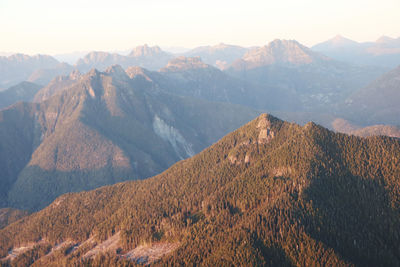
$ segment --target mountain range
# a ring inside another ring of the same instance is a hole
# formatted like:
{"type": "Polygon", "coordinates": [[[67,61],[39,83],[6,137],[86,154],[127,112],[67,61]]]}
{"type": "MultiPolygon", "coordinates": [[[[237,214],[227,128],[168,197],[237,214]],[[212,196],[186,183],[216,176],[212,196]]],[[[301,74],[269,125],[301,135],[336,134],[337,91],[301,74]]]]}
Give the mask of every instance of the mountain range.
{"type": "Polygon", "coordinates": [[[363,138],[334,133],[313,123],[302,126],[282,121],[269,115],[264,114],[226,136],[210,147],[193,157],[179,162],[161,174],[143,181],[126,182],[100,188],[93,191],[62,195],[46,208],[0,230],[0,248],[3,263],[44,265],[105,266],[132,266],[136,264],[164,265],[245,266],[311,266],[318,265],[341,266],[399,266],[400,222],[399,210],[400,144],[399,139],[384,137],[363,138]]]}
{"type": "Polygon", "coordinates": [[[44,69],[55,68],[59,63],[57,60],[50,56],[44,55],[29,56],[21,54],[16,54],[6,57],[0,57],[0,88],[7,88],[11,86],[15,85],[23,81],[27,81],[32,73],[40,69],[44,69]]]}
{"type": "Polygon", "coordinates": [[[365,42],[361,43],[351,40],[339,35],[338,35],[333,38],[324,42],[315,45],[310,49],[324,54],[332,58],[352,64],[358,65],[379,66],[389,68],[393,68],[399,65],[400,59],[400,37],[396,39],[391,37],[383,36],[378,39],[374,42],[365,42]]]}
{"type": "Polygon", "coordinates": [[[249,49],[247,48],[222,43],[212,46],[204,46],[198,47],[184,53],[184,56],[189,57],[199,57],[206,63],[213,66],[223,70],[230,66],[234,61],[243,56],[249,49]]]}
{"type": "Polygon", "coordinates": [[[274,99],[275,106],[269,107],[277,111],[307,111],[331,113],[336,109],[336,104],[342,101],[356,90],[366,85],[375,78],[383,73],[383,69],[370,67],[355,67],[351,65],[333,60],[308,48],[293,40],[275,40],[265,46],[258,48],[254,48],[249,51],[240,59],[234,62],[231,67],[226,72],[248,83],[256,84],[260,87],[275,88],[274,92],[267,94],[274,99]]]}
{"type": "Polygon", "coordinates": [[[149,47],[148,45],[145,45],[134,48],[129,55],[125,56],[116,53],[98,52],[92,52],[88,54],[83,58],[78,60],[74,66],[81,72],[86,72],[91,69],[94,68],[101,70],[104,70],[111,65],[117,64],[122,66],[124,68],[131,66],[139,66],[153,70],[157,70],[161,68],[166,65],[169,60],[173,57],[172,55],[163,51],[157,46],[153,47],[149,47]]]}
{"type": "MultiPolygon", "coordinates": [[[[61,193],[93,188],[97,186],[116,182],[120,179],[137,179],[154,175],[178,160],[197,153],[240,124],[258,114],[255,110],[262,110],[279,114],[289,120],[298,122],[311,118],[335,130],[359,135],[384,134],[396,135],[395,128],[389,130],[384,124],[399,125],[397,105],[398,68],[365,85],[379,75],[381,69],[356,67],[330,59],[294,41],[286,40],[276,40],[265,46],[246,50],[223,44],[212,47],[203,47],[193,50],[193,54],[203,52],[210,56],[229,51],[244,55],[224,71],[206,63],[199,57],[174,57],[157,47],[139,46],[127,56],[104,53],[93,53],[74,66],[64,64],[40,71],[36,71],[37,75],[29,74],[32,80],[39,81],[40,77],[56,75],[55,69],[62,70],[64,75],[55,78],[44,86],[24,82],[1,93],[0,106],[2,140],[0,144],[2,157],[0,163],[5,171],[1,180],[3,187],[1,199],[3,207],[7,205],[34,210],[44,206],[61,193]],[[36,188],[35,176],[47,181],[49,176],[71,181],[36,202],[18,199],[37,194],[40,190],[36,188]],[[104,69],[107,64],[127,60],[151,64],[157,57],[161,57],[161,61],[169,59],[165,65],[157,71],[146,69],[142,67],[125,65],[126,69],[115,65],[102,72],[93,69],[87,73],[77,71],[79,65],[83,69],[94,65],[104,69]],[[348,131],[334,120],[338,118],[343,118],[361,127],[372,126],[367,132],[348,131]],[[205,127],[199,122],[188,124],[190,114],[205,114],[202,118],[215,117],[210,122],[212,126],[205,127]],[[85,157],[99,153],[99,157],[84,166],[83,151],[88,152],[85,157]],[[157,156],[152,147],[165,145],[165,154],[157,156]],[[114,162],[113,157],[130,161],[126,165],[114,162]],[[84,176],[90,177],[80,182],[73,179],[84,176]],[[219,117],[211,114],[210,110],[219,110],[219,117]],[[74,144],[75,148],[65,146],[65,141],[74,144]],[[31,192],[20,191],[28,185],[31,192]],[[10,106],[20,100],[34,103],[20,103],[10,106]],[[149,136],[148,141],[142,142],[143,136],[149,136]],[[134,169],[135,164],[147,167],[134,169]],[[161,111],[163,106],[167,113],[163,115],[161,111]],[[124,165],[121,172],[117,164],[124,165]],[[180,109],[185,110],[185,115],[180,114],[180,109]],[[138,130],[132,135],[132,127],[138,130]],[[94,175],[97,171],[104,175],[94,175]],[[222,124],[222,118],[228,119],[222,124]]],[[[20,56],[22,62],[32,58],[20,56]]]]}
{"type": "Polygon", "coordinates": [[[0,58],[0,88],[0,109],[0,266],[129,266],[145,265],[166,266],[400,266],[400,181],[400,108],[400,67],[388,69],[392,61],[379,62],[389,55],[396,59],[397,40],[385,37],[372,44],[362,44],[340,37],[310,49],[294,40],[275,40],[261,47],[246,48],[223,44],[199,47],[178,55],[162,51],[159,47],[139,46],[128,52],[90,52],[73,64],[61,63],[52,57],[16,55],[0,58]],[[339,52],[344,59],[318,52],[319,49],[339,52]],[[346,53],[364,58],[358,62],[345,59],[346,53]],[[374,66],[364,62],[372,53],[376,59],[374,66]],[[287,122],[262,112],[268,112],[293,122],[287,122]],[[327,130],[310,119],[335,131],[327,130]]]}
{"type": "MultiPolygon", "coordinates": [[[[78,61],[74,66],[58,63],[54,67],[38,69],[29,74],[28,80],[46,87],[48,91],[54,90],[54,85],[61,87],[72,82],[65,78],[63,84],[51,80],[58,75],[68,76],[72,71],[76,74],[79,68],[83,74],[93,67],[104,70],[111,64],[120,63],[125,69],[139,67],[143,69],[139,72],[146,73],[147,77],[158,84],[170,93],[184,96],[199,97],[207,100],[234,103],[276,114],[298,122],[313,118],[328,127],[335,118],[340,117],[353,121],[357,124],[365,126],[376,124],[388,123],[398,125],[395,119],[379,118],[375,120],[358,120],[352,113],[359,114],[360,108],[354,105],[355,113],[352,105],[343,104],[355,100],[368,85],[384,73],[385,68],[375,67],[359,67],[331,59],[308,48],[293,40],[275,40],[263,47],[245,48],[224,44],[196,48],[185,53],[189,55],[197,55],[201,57],[176,57],[163,51],[158,47],[138,46],[125,56],[115,53],[93,52],[78,61]],[[215,64],[218,60],[233,63],[225,66],[223,71],[217,69],[215,64]],[[148,65],[150,69],[143,68],[148,65]],[[243,57],[235,60],[239,56],[243,57]]],[[[333,44],[345,46],[351,46],[352,41],[337,36],[333,44]]],[[[30,96],[22,96],[14,101],[29,100],[30,96]]],[[[396,112],[388,110],[388,117],[396,117],[396,112]]],[[[383,38],[379,43],[395,42],[383,38]]],[[[39,96],[33,101],[37,102],[46,99],[39,96]]],[[[373,101],[373,95],[368,97],[373,101]]],[[[27,62],[31,57],[26,57],[27,62]]]]}

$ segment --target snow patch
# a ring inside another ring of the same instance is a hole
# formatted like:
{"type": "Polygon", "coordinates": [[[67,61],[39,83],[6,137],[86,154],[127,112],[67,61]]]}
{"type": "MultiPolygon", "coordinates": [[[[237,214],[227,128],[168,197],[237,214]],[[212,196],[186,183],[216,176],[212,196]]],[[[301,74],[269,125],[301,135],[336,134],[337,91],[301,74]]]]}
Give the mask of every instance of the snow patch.
{"type": "Polygon", "coordinates": [[[87,252],[83,257],[84,258],[91,258],[97,255],[98,254],[106,252],[114,252],[119,248],[120,236],[120,232],[117,233],[109,238],[103,242],[99,244],[92,249],[87,252]]]}
{"type": "Polygon", "coordinates": [[[179,243],[154,243],[156,244],[138,246],[134,249],[123,255],[121,256],[123,257],[136,262],[138,264],[150,264],[159,259],[165,255],[170,253],[172,252],[179,247],[179,243]]]}

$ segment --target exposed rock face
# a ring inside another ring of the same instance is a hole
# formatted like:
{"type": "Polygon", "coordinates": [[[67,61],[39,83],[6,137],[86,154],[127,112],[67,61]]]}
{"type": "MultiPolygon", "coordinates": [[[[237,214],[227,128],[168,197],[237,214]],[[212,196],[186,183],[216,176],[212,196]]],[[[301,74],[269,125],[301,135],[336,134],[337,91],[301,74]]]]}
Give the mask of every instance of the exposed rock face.
{"type": "Polygon", "coordinates": [[[0,112],[0,132],[4,138],[0,151],[0,207],[10,206],[34,210],[46,205],[61,193],[80,191],[130,179],[145,178],[159,173],[178,160],[192,156],[217,140],[227,131],[258,114],[244,108],[225,103],[215,103],[169,94],[156,87],[163,85],[152,80],[138,79],[147,73],[158,78],[157,74],[138,68],[131,69],[132,80],[121,66],[115,65],[102,72],[94,69],[82,76],[75,72],[70,75],[57,78],[38,96],[38,103],[21,103],[0,112]]]}
{"type": "Polygon", "coordinates": [[[275,133],[271,130],[271,123],[268,119],[266,115],[264,115],[260,117],[259,120],[257,127],[260,131],[258,137],[258,143],[261,144],[265,144],[269,142],[275,137],[275,133]]]}
{"type": "Polygon", "coordinates": [[[169,142],[172,146],[178,155],[183,159],[187,157],[191,157],[195,155],[195,153],[192,148],[192,145],[188,143],[178,130],[173,127],[169,125],[163,120],[156,115],[155,116],[153,122],[153,126],[154,132],[164,140],[169,142]]]}
{"type": "Polygon", "coordinates": [[[228,155],[228,159],[232,165],[236,165],[247,164],[251,164],[254,154],[245,151],[251,146],[264,145],[269,143],[275,138],[276,134],[277,125],[281,123],[280,121],[270,115],[266,114],[261,114],[257,119],[256,123],[253,127],[257,130],[251,134],[244,136],[240,137],[236,142],[235,148],[230,151],[228,155]]]}

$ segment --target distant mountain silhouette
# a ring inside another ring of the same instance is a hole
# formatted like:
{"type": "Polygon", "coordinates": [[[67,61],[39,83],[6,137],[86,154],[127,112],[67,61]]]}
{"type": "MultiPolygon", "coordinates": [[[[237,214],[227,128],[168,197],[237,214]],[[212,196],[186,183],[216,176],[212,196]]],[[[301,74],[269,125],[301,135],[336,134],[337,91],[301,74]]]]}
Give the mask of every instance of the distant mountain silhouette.
{"type": "Polygon", "coordinates": [[[313,46],[312,50],[322,53],[337,60],[347,62],[356,65],[362,65],[379,66],[387,68],[393,68],[400,64],[400,37],[396,39],[385,36],[383,36],[374,42],[369,42],[359,43],[345,38],[341,36],[337,36],[329,40],[313,46]]]}
{"type": "Polygon", "coordinates": [[[129,55],[125,56],[116,53],[100,52],[91,52],[83,58],[79,59],[75,66],[78,70],[82,72],[86,72],[91,69],[94,68],[104,71],[108,66],[115,64],[121,65],[124,69],[130,66],[138,66],[152,70],[157,70],[166,65],[167,63],[173,56],[161,50],[158,46],[150,47],[147,45],[142,45],[144,46],[139,46],[133,49],[129,55]]]}
{"type": "Polygon", "coordinates": [[[37,84],[29,82],[22,82],[4,91],[0,91],[0,110],[4,108],[14,104],[21,101],[28,102],[32,101],[35,95],[41,88],[41,86],[37,84]]]}
{"type": "Polygon", "coordinates": [[[0,88],[8,88],[21,82],[26,80],[36,71],[40,69],[46,69],[55,68],[59,63],[57,60],[50,56],[46,55],[42,55],[30,56],[22,54],[16,54],[6,57],[0,57],[0,88]]]}
{"type": "Polygon", "coordinates": [[[222,70],[228,67],[236,60],[244,55],[248,50],[248,48],[221,43],[214,46],[203,46],[195,48],[183,54],[187,57],[194,57],[198,56],[206,63],[215,67],[217,67],[222,70]]]}
{"type": "Polygon", "coordinates": [[[344,99],[357,89],[364,86],[384,72],[381,68],[365,67],[357,67],[344,63],[336,61],[321,54],[317,53],[293,40],[275,40],[264,47],[254,48],[249,51],[240,59],[234,62],[226,72],[244,81],[258,85],[258,87],[275,88],[273,92],[268,88],[269,97],[275,105],[270,108],[277,111],[318,112],[332,113],[337,109],[336,104],[344,99]]]}

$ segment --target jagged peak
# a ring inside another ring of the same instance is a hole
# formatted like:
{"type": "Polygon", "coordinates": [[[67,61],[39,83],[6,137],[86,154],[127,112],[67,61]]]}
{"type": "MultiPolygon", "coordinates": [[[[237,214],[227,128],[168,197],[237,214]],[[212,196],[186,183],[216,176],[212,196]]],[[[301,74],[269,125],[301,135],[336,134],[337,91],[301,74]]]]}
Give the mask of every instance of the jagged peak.
{"type": "Polygon", "coordinates": [[[268,113],[261,113],[257,118],[257,120],[260,125],[260,126],[265,125],[273,125],[277,123],[281,123],[284,122],[280,119],[268,113]]]}
{"type": "Polygon", "coordinates": [[[151,47],[149,45],[145,44],[141,46],[138,46],[132,50],[132,52],[128,55],[132,57],[153,56],[163,52],[159,46],[155,46],[151,47]]]}
{"type": "Polygon", "coordinates": [[[99,76],[101,72],[95,68],[93,68],[88,72],[87,72],[85,76],[88,77],[95,77],[99,76]]]}
{"type": "Polygon", "coordinates": [[[118,64],[114,64],[110,66],[105,70],[105,73],[111,74],[114,73],[125,73],[125,70],[118,64]]]}
{"type": "Polygon", "coordinates": [[[118,79],[122,79],[124,80],[129,79],[129,77],[125,71],[120,65],[116,64],[114,64],[106,69],[105,72],[106,73],[113,77],[118,79]]]}
{"type": "Polygon", "coordinates": [[[304,46],[302,45],[297,41],[295,40],[279,39],[274,39],[273,41],[269,42],[267,46],[284,46],[293,45],[304,46]]]}
{"type": "Polygon", "coordinates": [[[81,72],[77,69],[75,69],[69,74],[69,78],[72,80],[77,80],[82,76],[81,72]]]}
{"type": "Polygon", "coordinates": [[[295,51],[297,55],[299,53],[307,54],[311,54],[313,53],[310,48],[307,47],[299,42],[295,40],[277,39],[275,39],[266,45],[265,48],[266,48],[272,52],[279,52],[283,51],[286,52],[295,51]]]}

